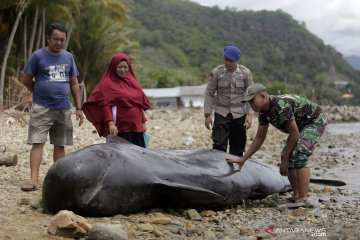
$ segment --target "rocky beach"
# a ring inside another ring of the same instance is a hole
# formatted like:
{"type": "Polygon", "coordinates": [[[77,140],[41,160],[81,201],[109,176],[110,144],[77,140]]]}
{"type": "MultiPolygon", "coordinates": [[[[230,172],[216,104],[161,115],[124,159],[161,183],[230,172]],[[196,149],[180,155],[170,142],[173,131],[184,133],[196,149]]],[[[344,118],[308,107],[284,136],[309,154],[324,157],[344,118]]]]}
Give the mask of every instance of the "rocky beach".
{"type": "MultiPolygon", "coordinates": [[[[280,196],[275,194],[264,199],[248,200],[238,205],[222,209],[154,209],[134,214],[100,218],[80,218],[87,234],[73,235],[85,239],[232,239],[308,239],[314,237],[318,239],[359,239],[360,201],[360,177],[357,170],[360,170],[360,132],[358,123],[360,119],[360,107],[324,107],[329,117],[330,123],[311,159],[312,177],[317,178],[341,180],[347,182],[347,186],[337,187],[311,184],[310,195],[311,207],[291,209],[277,206],[276,200],[290,195],[290,192],[280,196]],[[95,228],[100,235],[95,235],[95,228]]],[[[29,154],[31,146],[26,144],[29,113],[12,110],[7,110],[0,113],[0,153],[11,156],[16,155],[18,160],[15,166],[0,166],[0,239],[63,239],[60,231],[52,231],[54,215],[47,212],[41,205],[41,190],[32,192],[22,192],[19,187],[29,179],[29,154]]],[[[166,109],[156,109],[148,112],[147,130],[152,136],[149,148],[160,149],[198,149],[211,148],[211,132],[205,128],[202,109],[183,109],[178,111],[166,109]]],[[[270,127],[267,139],[259,151],[254,155],[253,159],[275,165],[279,164],[281,150],[285,142],[286,135],[270,127]]],[[[91,124],[86,119],[82,127],[78,127],[74,115],[74,145],[66,148],[67,154],[89,145],[105,142],[105,138],[100,138],[91,124]]],[[[42,182],[52,164],[52,147],[48,142],[45,146],[40,172],[40,178],[42,182]]],[[[255,116],[253,125],[248,132],[248,146],[256,132],[257,120],[255,116]]]]}

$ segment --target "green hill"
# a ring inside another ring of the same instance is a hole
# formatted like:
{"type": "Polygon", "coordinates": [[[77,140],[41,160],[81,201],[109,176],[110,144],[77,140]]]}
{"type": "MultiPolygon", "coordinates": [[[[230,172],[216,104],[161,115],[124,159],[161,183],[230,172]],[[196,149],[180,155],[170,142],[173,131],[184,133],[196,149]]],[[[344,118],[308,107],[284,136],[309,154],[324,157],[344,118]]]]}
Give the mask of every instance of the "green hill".
{"type": "Polygon", "coordinates": [[[358,56],[353,55],[351,56],[347,56],[343,58],[354,68],[358,70],[360,70],[360,57],[358,56]]]}
{"type": "Polygon", "coordinates": [[[357,95],[350,101],[345,102],[341,99],[341,95],[350,89],[353,93],[360,92],[360,72],[352,68],[335,49],[324,44],[323,41],[308,31],[305,24],[295,20],[288,14],[282,11],[237,11],[233,9],[222,10],[216,7],[209,8],[184,0],[134,0],[128,2],[131,9],[132,26],[140,44],[139,57],[140,67],[137,71],[143,87],[168,87],[178,85],[193,85],[205,83],[210,70],[222,62],[222,48],[227,45],[236,45],[242,50],[243,54],[240,62],[251,69],[255,81],[266,84],[274,93],[283,92],[291,92],[309,97],[313,95],[323,104],[360,104],[360,99],[357,95]],[[335,86],[336,81],[350,81],[348,86],[335,86]]]}

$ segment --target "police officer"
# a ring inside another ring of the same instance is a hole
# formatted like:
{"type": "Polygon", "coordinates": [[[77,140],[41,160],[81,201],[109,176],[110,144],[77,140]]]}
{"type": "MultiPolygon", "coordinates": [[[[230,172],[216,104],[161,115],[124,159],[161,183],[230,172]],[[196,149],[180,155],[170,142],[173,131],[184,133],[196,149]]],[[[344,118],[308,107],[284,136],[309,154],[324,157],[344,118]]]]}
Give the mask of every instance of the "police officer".
{"type": "Polygon", "coordinates": [[[253,83],[252,76],[250,70],[244,66],[238,64],[241,54],[240,49],[235,46],[226,46],[223,51],[224,63],[212,70],[208,84],[205,93],[204,107],[205,123],[205,127],[210,130],[213,124],[212,132],[213,148],[222,151],[227,151],[228,141],[230,146],[229,153],[242,157],[246,143],[246,130],[251,127],[252,121],[252,115],[251,110],[247,103],[242,103],[246,88],[253,83]],[[215,115],[214,124],[212,117],[213,107],[215,111],[215,115]]]}

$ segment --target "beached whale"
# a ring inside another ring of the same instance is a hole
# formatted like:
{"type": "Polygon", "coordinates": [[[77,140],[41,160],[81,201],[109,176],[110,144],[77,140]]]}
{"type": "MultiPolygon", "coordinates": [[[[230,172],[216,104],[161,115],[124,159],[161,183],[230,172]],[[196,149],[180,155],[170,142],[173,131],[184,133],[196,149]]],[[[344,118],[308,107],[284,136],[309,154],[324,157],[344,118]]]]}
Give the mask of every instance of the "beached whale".
{"type": "Polygon", "coordinates": [[[274,166],[250,160],[244,165],[241,171],[237,171],[238,165],[226,163],[225,159],[229,154],[215,150],[156,150],[141,148],[118,137],[112,137],[107,143],[91,145],[68,155],[58,160],[49,170],[45,178],[43,186],[43,201],[47,209],[54,212],[64,209],[71,210],[79,214],[89,216],[107,216],[131,213],[155,207],[207,207],[233,205],[260,193],[267,195],[279,192],[289,191],[291,187],[287,178],[280,175],[278,168],[274,166]]]}

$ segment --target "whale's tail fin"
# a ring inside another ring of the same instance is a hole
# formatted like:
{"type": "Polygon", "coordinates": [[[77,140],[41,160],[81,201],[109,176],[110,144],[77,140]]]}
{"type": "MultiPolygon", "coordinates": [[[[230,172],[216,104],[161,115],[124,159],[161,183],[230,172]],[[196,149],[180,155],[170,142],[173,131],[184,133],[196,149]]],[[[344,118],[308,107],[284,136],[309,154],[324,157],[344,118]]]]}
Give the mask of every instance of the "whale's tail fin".
{"type": "Polygon", "coordinates": [[[346,186],[346,183],[344,181],[338,180],[322,179],[317,179],[311,178],[310,181],[310,183],[325,185],[332,186],[346,186]]]}

